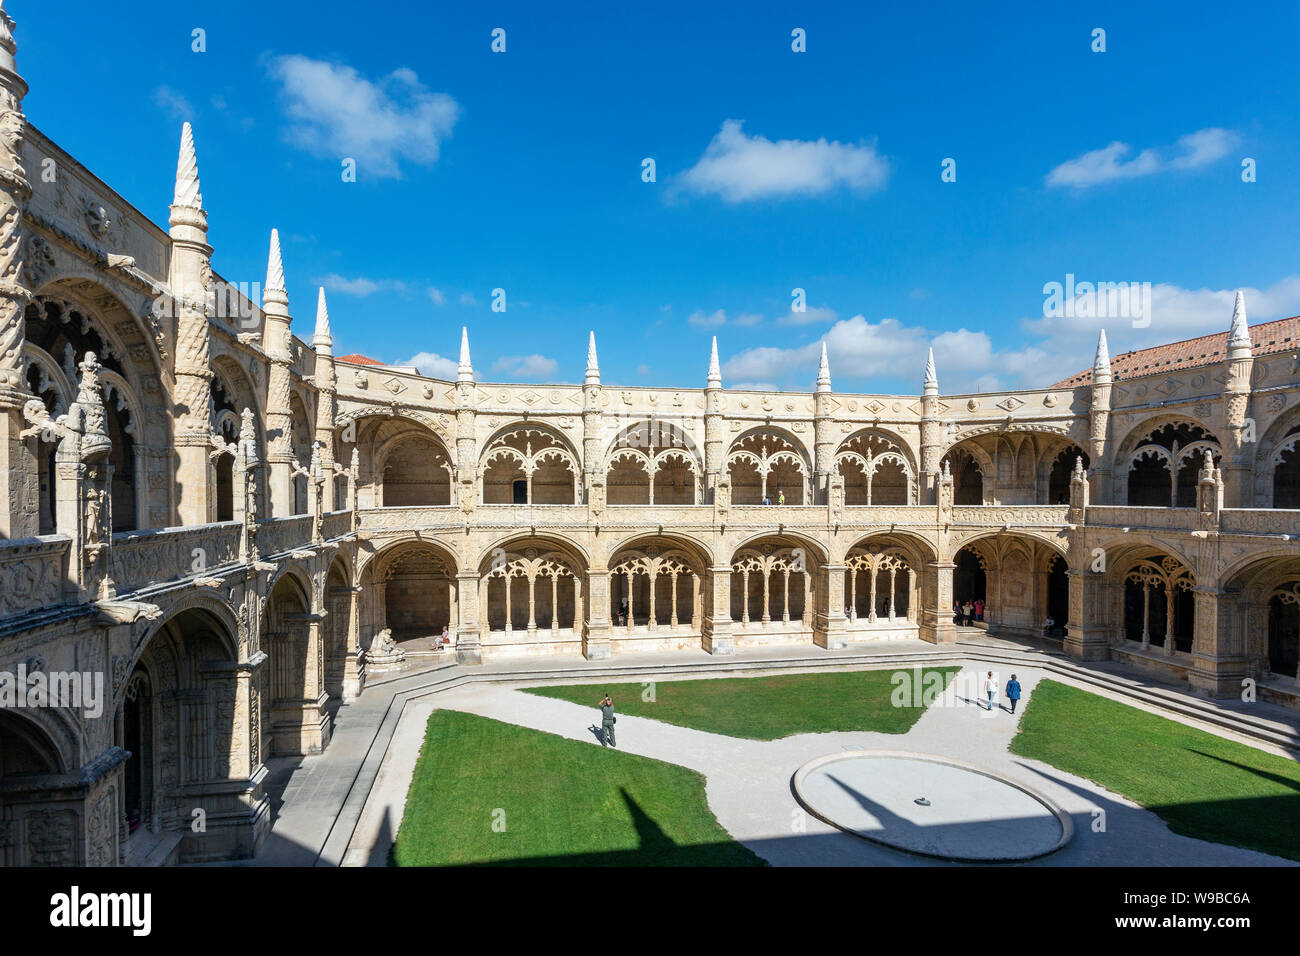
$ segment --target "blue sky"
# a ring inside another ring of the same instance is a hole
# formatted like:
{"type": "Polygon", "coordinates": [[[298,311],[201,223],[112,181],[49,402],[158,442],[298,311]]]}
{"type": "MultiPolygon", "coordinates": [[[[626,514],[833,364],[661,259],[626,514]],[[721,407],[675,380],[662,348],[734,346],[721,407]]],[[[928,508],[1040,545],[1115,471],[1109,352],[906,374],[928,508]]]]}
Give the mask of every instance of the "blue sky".
{"type": "Polygon", "coordinates": [[[718,335],[726,385],[809,389],[825,337],[837,391],[917,392],[927,345],[934,345],[944,392],[1046,385],[1089,364],[1098,326],[1106,326],[1113,353],[1227,328],[1234,288],[1245,288],[1251,322],[1299,314],[1300,96],[1293,59],[1300,18],[1295,4],[1152,3],[1012,4],[707,3],[688,4],[224,2],[116,4],[11,0],[30,120],[155,220],[165,225],[182,119],[193,122],[216,269],[232,282],[262,282],[270,227],[280,229],[296,333],[310,338],[317,284],[327,286],[337,353],[357,352],[447,375],[465,324],[483,380],[581,381],[588,328],[595,330],[606,384],[703,386],[711,335],[718,335]],[[1135,329],[1130,318],[1044,318],[1044,284],[1075,280],[1152,283],[1150,326],[1135,329]],[[357,159],[357,182],[343,182],[343,158],[357,159]],[[940,181],[943,159],[956,159],[956,182],[940,181]],[[505,29],[506,52],[492,53],[492,29],[505,29]],[[805,289],[807,312],[791,312],[794,288],[805,289]],[[791,50],[793,29],[806,30],[806,53],[791,50]],[[191,51],[193,29],[206,30],[206,52],[191,51]],[[642,182],[644,158],[654,158],[657,182],[642,182]],[[505,289],[506,312],[490,309],[495,288],[505,289]],[[1245,158],[1256,162],[1256,182],[1241,181],[1245,158]],[[1092,52],[1094,28],[1105,29],[1105,52],[1092,52]]]}

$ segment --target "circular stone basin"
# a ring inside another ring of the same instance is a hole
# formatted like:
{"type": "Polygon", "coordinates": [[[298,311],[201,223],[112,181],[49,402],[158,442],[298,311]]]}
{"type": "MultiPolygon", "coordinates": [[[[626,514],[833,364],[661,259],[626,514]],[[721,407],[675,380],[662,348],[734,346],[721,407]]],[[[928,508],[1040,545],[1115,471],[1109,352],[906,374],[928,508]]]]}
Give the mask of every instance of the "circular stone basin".
{"type": "Polygon", "coordinates": [[[1000,862],[1026,860],[1052,853],[1072,839],[1073,827],[1070,816],[1042,795],[993,771],[945,757],[901,752],[863,751],[825,755],[802,766],[792,780],[797,799],[812,815],[848,833],[907,852],[961,862],[1000,862]]]}

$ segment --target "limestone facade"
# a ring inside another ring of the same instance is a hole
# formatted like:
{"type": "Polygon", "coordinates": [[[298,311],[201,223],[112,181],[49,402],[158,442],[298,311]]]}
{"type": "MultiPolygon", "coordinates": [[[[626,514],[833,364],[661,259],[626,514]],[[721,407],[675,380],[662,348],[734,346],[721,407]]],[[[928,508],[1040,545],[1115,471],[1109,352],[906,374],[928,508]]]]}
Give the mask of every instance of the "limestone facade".
{"type": "Polygon", "coordinates": [[[188,862],[255,854],[270,829],[265,763],[271,756],[318,753],[330,744],[330,704],[363,694],[371,645],[377,666],[404,667],[447,628],[446,654],[467,665],[532,654],[595,658],[692,647],[720,655],[759,645],[955,640],[953,601],[981,600],[990,634],[1043,635],[1082,660],[1122,660],[1213,695],[1240,695],[1245,681],[1262,697],[1296,705],[1300,572],[1300,364],[1290,352],[1256,353],[1239,299],[1225,358],[1171,373],[1112,380],[1103,336],[1089,384],[992,394],[944,395],[931,359],[918,396],[835,393],[826,354],[813,393],[724,390],[715,345],[700,389],[604,387],[593,336],[581,385],[490,384],[476,379],[465,331],[456,382],[335,357],[323,290],[310,344],[294,335],[278,236],[273,230],[260,304],[214,270],[194,129],[184,126],[167,230],[156,226],[24,117],[12,22],[0,1],[0,652],[0,670],[19,690],[75,675],[104,681],[103,704],[0,708],[0,864],[122,864],[149,852],[188,862]]]}

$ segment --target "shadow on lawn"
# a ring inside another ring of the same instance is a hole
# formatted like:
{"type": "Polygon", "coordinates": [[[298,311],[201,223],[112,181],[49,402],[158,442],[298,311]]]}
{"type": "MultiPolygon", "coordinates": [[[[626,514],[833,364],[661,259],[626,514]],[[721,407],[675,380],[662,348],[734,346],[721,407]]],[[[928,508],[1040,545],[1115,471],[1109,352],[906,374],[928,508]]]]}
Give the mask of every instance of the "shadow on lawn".
{"type": "MultiPolygon", "coordinates": [[[[630,795],[624,787],[619,790],[631,817],[639,845],[636,849],[544,856],[464,864],[470,867],[675,867],[765,866],[764,861],[736,844],[713,843],[694,845],[678,845],[630,795]]],[[[395,864],[397,845],[395,841],[389,855],[390,866],[395,864]]]]}

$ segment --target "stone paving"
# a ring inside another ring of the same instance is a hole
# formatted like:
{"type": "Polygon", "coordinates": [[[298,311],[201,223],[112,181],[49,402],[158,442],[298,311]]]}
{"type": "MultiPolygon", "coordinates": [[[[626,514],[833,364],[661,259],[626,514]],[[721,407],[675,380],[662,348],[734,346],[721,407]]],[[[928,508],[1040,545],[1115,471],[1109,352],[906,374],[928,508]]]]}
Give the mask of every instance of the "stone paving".
{"type": "MultiPolygon", "coordinates": [[[[804,813],[791,793],[790,778],[803,763],[827,753],[856,748],[921,752],[954,757],[989,768],[1039,791],[1071,815],[1077,832],[1065,849],[1029,865],[1099,866],[1153,865],[1218,866],[1295,865],[1264,854],[1174,835],[1156,815],[1083,779],[1007,752],[1020,718],[1000,709],[988,711],[969,695],[988,666],[970,663],[905,736],[862,732],[799,735],[771,742],[742,740],[630,716],[619,718],[619,741],[621,750],[692,768],[706,775],[708,803],[727,832],[774,865],[951,865],[877,846],[842,832],[804,813]],[[1094,832],[1095,811],[1104,811],[1105,832],[1094,832]]],[[[399,725],[384,773],[372,792],[352,842],[346,864],[382,865],[400,821],[402,805],[425,724],[436,704],[427,699],[407,709],[399,725]]],[[[485,716],[600,746],[592,729],[598,721],[595,684],[590,708],[490,684],[470,684],[437,695],[436,706],[485,716]]],[[[1041,676],[1036,668],[1016,666],[1028,703],[1041,676]]]]}

